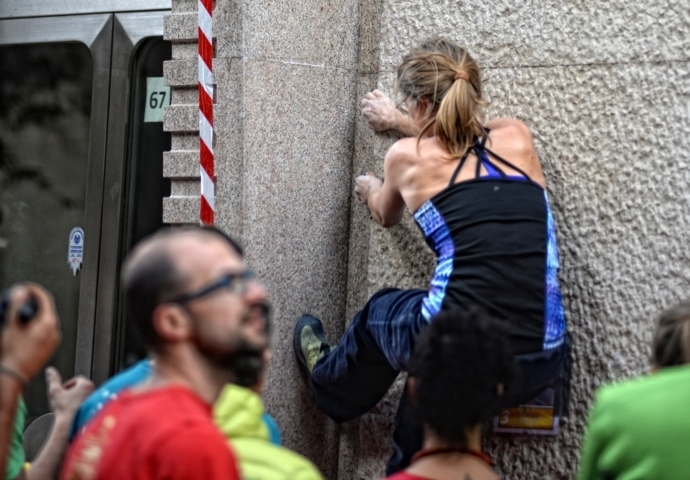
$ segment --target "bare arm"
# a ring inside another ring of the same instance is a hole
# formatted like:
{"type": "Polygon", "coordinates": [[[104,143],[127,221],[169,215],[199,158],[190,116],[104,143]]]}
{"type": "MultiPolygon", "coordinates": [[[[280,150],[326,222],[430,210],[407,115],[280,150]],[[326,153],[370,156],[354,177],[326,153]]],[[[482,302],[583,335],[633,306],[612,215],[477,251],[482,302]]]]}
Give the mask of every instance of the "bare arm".
{"type": "Polygon", "coordinates": [[[40,370],[54,352],[60,340],[59,321],[52,297],[44,288],[36,284],[27,284],[12,288],[10,299],[10,305],[5,327],[0,334],[0,381],[0,474],[4,476],[6,471],[7,459],[18,401],[26,383],[40,370]],[[19,308],[28,301],[31,296],[35,299],[38,307],[36,316],[24,325],[19,320],[19,308]]]}
{"type": "Polygon", "coordinates": [[[377,132],[382,132],[388,130],[394,130],[405,136],[412,137],[418,135],[419,130],[409,116],[397,109],[391,99],[379,90],[375,90],[366,94],[365,97],[361,102],[362,109],[361,113],[367,120],[369,127],[377,132]]]}
{"type": "Polygon", "coordinates": [[[70,431],[75,414],[82,403],[94,391],[94,383],[82,376],[72,378],[63,384],[59,372],[51,367],[46,370],[46,377],[51,408],[55,416],[55,420],[49,436],[35,461],[31,463],[31,468],[23,475],[26,480],[39,480],[52,479],[57,477],[68,443],[70,431]]]}
{"type": "Polygon", "coordinates": [[[396,142],[389,150],[384,161],[384,181],[377,178],[374,173],[370,172],[365,175],[359,176],[356,180],[355,192],[360,200],[367,204],[374,220],[385,228],[391,227],[398,224],[401,220],[404,212],[405,204],[399,189],[398,183],[401,173],[401,150],[396,142]]]}
{"type": "Polygon", "coordinates": [[[0,478],[4,478],[7,470],[7,461],[14,431],[14,423],[19,397],[23,390],[23,385],[18,381],[7,375],[0,375],[0,478]]]}

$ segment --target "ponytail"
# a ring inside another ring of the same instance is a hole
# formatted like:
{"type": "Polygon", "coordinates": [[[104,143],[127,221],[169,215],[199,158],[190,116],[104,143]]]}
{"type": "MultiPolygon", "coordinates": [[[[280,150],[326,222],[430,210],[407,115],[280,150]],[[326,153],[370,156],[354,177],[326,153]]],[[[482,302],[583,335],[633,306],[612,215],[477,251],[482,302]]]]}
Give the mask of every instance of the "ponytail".
{"type": "Polygon", "coordinates": [[[429,101],[430,113],[435,115],[422,129],[418,137],[418,142],[429,129],[435,126],[435,135],[453,158],[460,158],[472,147],[475,139],[483,134],[483,128],[478,118],[479,109],[486,104],[481,97],[481,83],[479,67],[466,50],[444,39],[432,39],[406,56],[398,70],[398,87],[406,97],[413,102],[425,99],[429,101]]]}

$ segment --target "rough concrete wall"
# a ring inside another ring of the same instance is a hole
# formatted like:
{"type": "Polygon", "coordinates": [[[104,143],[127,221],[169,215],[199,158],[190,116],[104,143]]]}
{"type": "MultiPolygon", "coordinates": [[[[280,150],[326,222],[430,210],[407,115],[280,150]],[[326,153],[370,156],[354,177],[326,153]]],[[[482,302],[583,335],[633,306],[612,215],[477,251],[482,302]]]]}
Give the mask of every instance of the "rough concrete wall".
{"type": "MultiPolygon", "coordinates": [[[[490,105],[487,117],[509,116],[521,119],[531,127],[545,169],[558,228],[562,266],[560,276],[570,329],[575,338],[572,413],[557,438],[491,437],[485,442],[505,479],[572,478],[576,469],[582,432],[593,393],[600,384],[640,374],[647,368],[654,315],[670,304],[686,296],[690,270],[690,255],[684,247],[690,211],[690,138],[690,6],[687,1],[617,1],[565,2],[546,0],[492,2],[437,0],[364,0],[381,22],[377,47],[366,51],[379,58],[359,81],[358,96],[375,86],[389,93],[393,88],[394,70],[404,53],[431,35],[444,35],[468,47],[484,71],[490,105]]],[[[364,207],[352,202],[348,314],[353,313],[374,290],[387,285],[425,286],[434,260],[408,214],[402,225],[387,231],[372,224],[364,207]]],[[[391,449],[390,436],[401,380],[377,409],[342,428],[339,473],[341,479],[368,479],[380,477],[391,449]]],[[[356,132],[354,166],[356,173],[371,167],[380,173],[383,155],[392,138],[374,135],[359,119],[356,132]]]]}

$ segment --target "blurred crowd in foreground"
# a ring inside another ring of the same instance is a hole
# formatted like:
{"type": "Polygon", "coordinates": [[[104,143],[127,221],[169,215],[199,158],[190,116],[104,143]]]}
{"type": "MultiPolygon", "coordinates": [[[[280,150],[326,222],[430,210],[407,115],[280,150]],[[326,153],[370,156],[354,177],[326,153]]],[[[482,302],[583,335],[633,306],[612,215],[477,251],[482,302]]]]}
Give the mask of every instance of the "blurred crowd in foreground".
{"type": "MultiPolygon", "coordinates": [[[[321,475],[310,461],[280,445],[280,433],[274,420],[264,411],[261,399],[262,380],[269,357],[269,313],[265,290],[248,272],[238,245],[216,229],[190,228],[161,232],[136,247],[123,269],[123,282],[132,318],[137,318],[148,343],[150,357],[105,383],[96,392],[91,382],[81,376],[64,382],[55,368],[47,368],[48,394],[56,421],[36,461],[25,465],[21,442],[23,411],[20,393],[29,380],[40,372],[60,341],[60,325],[51,295],[37,284],[22,284],[9,289],[0,346],[0,466],[8,479],[166,478],[320,479],[321,475]]],[[[423,446],[407,469],[392,476],[397,479],[499,478],[488,455],[482,451],[482,431],[517,374],[505,326],[478,309],[443,311],[420,335],[409,367],[408,388],[417,413],[425,426],[423,446]]],[[[596,398],[583,448],[579,478],[618,478],[626,472],[636,471],[636,478],[685,478],[688,461],[684,453],[690,434],[682,413],[690,394],[690,303],[683,303],[661,314],[654,339],[653,372],[645,377],[602,388],[596,398]]]]}

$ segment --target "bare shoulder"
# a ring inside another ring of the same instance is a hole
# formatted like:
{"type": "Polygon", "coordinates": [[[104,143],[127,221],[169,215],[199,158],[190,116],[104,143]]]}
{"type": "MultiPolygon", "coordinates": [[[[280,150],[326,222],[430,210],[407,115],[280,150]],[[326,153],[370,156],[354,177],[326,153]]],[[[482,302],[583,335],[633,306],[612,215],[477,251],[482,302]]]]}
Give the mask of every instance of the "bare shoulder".
{"type": "Polygon", "coordinates": [[[499,118],[489,121],[486,125],[486,127],[492,130],[492,134],[499,134],[502,136],[509,136],[514,137],[515,140],[521,139],[527,141],[532,142],[532,134],[529,127],[526,124],[519,120],[511,118],[499,118]]]}
{"type": "Polygon", "coordinates": [[[498,118],[487,123],[485,126],[491,130],[489,138],[496,145],[509,146],[508,149],[516,154],[521,152],[529,156],[533,154],[535,148],[532,134],[528,126],[519,120],[510,118],[498,118]]]}
{"type": "Polygon", "coordinates": [[[414,164],[418,157],[417,138],[402,138],[394,143],[389,149],[385,157],[384,163],[388,168],[392,167],[407,166],[414,164]]]}

